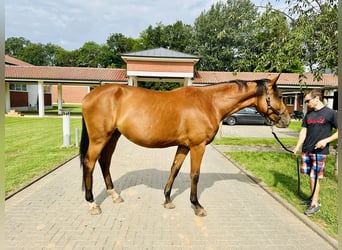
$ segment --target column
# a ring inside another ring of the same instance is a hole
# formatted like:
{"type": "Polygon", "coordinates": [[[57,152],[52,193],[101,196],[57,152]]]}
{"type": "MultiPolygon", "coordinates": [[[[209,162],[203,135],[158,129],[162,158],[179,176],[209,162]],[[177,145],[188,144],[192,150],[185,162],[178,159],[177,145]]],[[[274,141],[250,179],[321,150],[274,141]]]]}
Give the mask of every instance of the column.
{"type": "Polygon", "coordinates": [[[44,87],[43,83],[45,82],[42,81],[38,81],[38,103],[39,117],[43,117],[45,113],[45,109],[44,96],[44,87]]]}
{"type": "Polygon", "coordinates": [[[192,86],[192,83],[191,78],[185,77],[184,80],[184,86],[192,86]]]}
{"type": "Polygon", "coordinates": [[[137,87],[138,87],[138,79],[135,75],[133,78],[134,86],[137,87]]]}
{"type": "Polygon", "coordinates": [[[128,79],[128,84],[129,86],[133,86],[134,84],[134,82],[132,81],[134,81],[132,76],[129,76],[128,79]]]}
{"type": "Polygon", "coordinates": [[[326,90],[324,94],[324,95],[329,97],[331,98],[327,98],[327,107],[331,108],[331,109],[333,108],[333,104],[334,98],[333,100],[334,95],[334,91],[332,90],[326,90]]]}
{"type": "Polygon", "coordinates": [[[5,112],[9,112],[11,107],[10,102],[10,84],[9,82],[5,82],[5,112]]]}
{"type": "Polygon", "coordinates": [[[62,105],[63,101],[62,92],[62,85],[60,82],[57,86],[58,92],[58,101],[57,99],[58,105],[58,115],[61,115],[62,113],[62,105]]]}

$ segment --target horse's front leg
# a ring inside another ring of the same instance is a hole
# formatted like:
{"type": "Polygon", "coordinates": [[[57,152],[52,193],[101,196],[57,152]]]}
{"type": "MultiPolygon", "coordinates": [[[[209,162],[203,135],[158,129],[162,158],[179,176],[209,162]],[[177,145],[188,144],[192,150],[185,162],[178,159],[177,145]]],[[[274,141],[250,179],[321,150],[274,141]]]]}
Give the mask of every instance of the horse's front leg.
{"type": "Polygon", "coordinates": [[[171,201],[171,200],[170,196],[172,187],[175,179],[189,151],[190,150],[186,147],[182,146],[178,146],[174,159],[170,174],[166,185],[164,189],[165,200],[164,205],[165,208],[171,209],[175,208],[175,206],[171,201]]]}
{"type": "Polygon", "coordinates": [[[203,156],[205,149],[205,145],[200,145],[193,147],[190,149],[191,163],[191,175],[190,173],[191,181],[191,187],[190,200],[194,207],[195,213],[198,216],[206,216],[207,214],[203,207],[200,204],[198,200],[197,193],[197,187],[200,175],[200,169],[203,156]]]}

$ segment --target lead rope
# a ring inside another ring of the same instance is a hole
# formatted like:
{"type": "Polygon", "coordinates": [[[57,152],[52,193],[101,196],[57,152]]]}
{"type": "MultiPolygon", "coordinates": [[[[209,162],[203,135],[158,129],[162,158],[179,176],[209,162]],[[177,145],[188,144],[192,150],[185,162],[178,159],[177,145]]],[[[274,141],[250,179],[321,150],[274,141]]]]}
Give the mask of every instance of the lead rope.
{"type": "MultiPolygon", "coordinates": [[[[298,157],[296,157],[297,167],[297,192],[300,198],[304,200],[312,200],[312,198],[316,190],[318,175],[317,171],[316,171],[314,187],[313,191],[310,197],[308,198],[303,197],[301,193],[300,186],[300,174],[299,161],[298,157]]],[[[284,150],[292,154],[294,153],[294,152],[288,149],[280,140],[274,131],[272,124],[271,127],[272,133],[274,137],[282,147],[284,150]]],[[[318,157],[316,152],[315,154],[316,162],[316,167],[318,171],[318,169],[317,165],[318,163],[318,157]]]]}

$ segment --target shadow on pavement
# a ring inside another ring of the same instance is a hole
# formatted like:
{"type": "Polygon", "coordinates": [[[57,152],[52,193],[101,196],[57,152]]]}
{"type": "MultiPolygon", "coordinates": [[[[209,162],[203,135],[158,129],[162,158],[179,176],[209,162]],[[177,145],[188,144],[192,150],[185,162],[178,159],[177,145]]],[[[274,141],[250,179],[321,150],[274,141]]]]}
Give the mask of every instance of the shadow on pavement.
{"type": "MultiPolygon", "coordinates": [[[[125,190],[135,186],[144,185],[150,188],[161,190],[163,191],[170,173],[171,172],[152,168],[148,169],[133,171],[129,172],[122,176],[118,179],[114,181],[114,186],[116,190],[120,193],[125,190]]],[[[211,187],[217,182],[221,181],[232,180],[253,184],[256,182],[249,178],[244,174],[238,173],[234,174],[222,173],[205,173],[201,173],[198,185],[198,197],[200,197],[202,192],[206,189],[211,187]]],[[[181,194],[185,191],[189,189],[189,196],[191,183],[190,178],[190,173],[179,172],[174,182],[171,195],[172,200],[176,197],[181,194]]],[[[99,205],[108,197],[106,189],[102,189],[104,190],[95,198],[99,205]]]]}

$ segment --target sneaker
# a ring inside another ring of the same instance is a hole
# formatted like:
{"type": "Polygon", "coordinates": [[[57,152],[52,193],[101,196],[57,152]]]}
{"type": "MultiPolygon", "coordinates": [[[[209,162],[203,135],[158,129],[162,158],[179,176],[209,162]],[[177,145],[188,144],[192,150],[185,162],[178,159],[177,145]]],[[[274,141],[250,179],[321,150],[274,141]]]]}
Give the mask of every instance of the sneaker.
{"type": "Polygon", "coordinates": [[[319,211],[320,210],[320,206],[317,204],[313,204],[315,205],[311,205],[305,210],[304,214],[308,216],[310,216],[319,211]]]}
{"type": "MultiPolygon", "coordinates": [[[[305,200],[301,201],[300,205],[310,206],[312,201],[311,199],[307,199],[309,200],[305,200]]],[[[321,206],[321,203],[319,198],[318,202],[318,206],[321,206]]]]}

